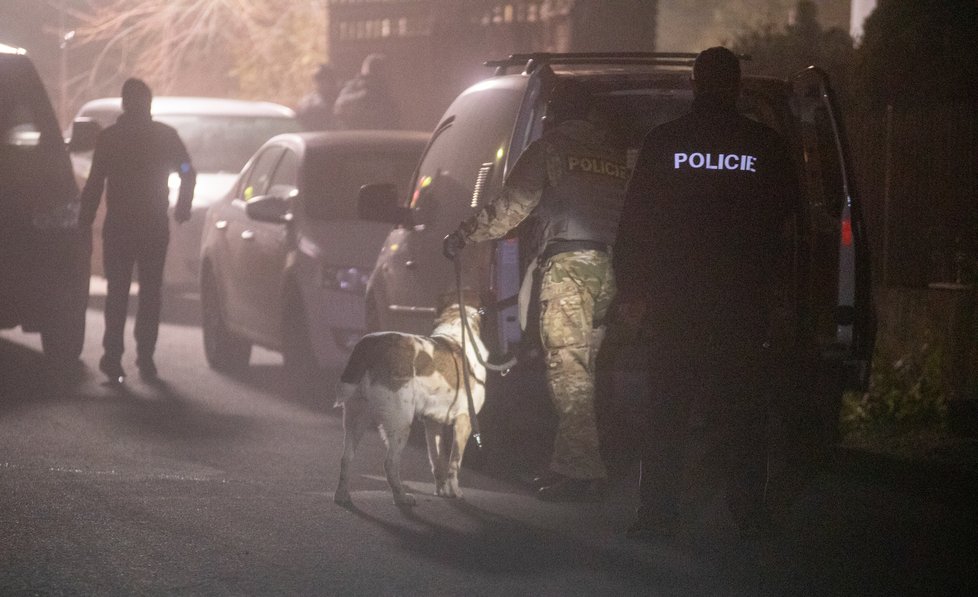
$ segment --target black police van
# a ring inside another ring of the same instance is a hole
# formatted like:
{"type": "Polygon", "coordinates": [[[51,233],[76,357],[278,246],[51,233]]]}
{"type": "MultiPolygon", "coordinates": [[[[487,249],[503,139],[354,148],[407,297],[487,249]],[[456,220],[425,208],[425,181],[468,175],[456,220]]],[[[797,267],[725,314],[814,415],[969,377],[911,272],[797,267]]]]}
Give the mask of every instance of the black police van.
{"type": "Polygon", "coordinates": [[[79,197],[66,146],[47,93],[30,59],[21,49],[0,45],[0,328],[20,327],[25,331],[40,331],[45,355],[60,361],[76,361],[83,348],[90,273],[90,231],[78,227],[79,197]]]}
{"type": "MultiPolygon", "coordinates": [[[[556,80],[572,79],[584,85],[598,99],[609,124],[628,146],[632,160],[648,129],[688,112],[692,101],[690,74],[695,54],[675,53],[520,54],[485,63],[496,73],[462,92],[448,108],[432,136],[418,168],[410,196],[394,197],[390,188],[368,186],[361,191],[361,214],[396,224],[382,249],[368,286],[368,329],[430,333],[436,296],[455,283],[452,264],[441,255],[442,238],[494,197],[522,150],[543,132],[549,94],[556,80]]],[[[739,104],[743,113],[775,129],[789,141],[802,186],[791,273],[784,305],[790,314],[791,332],[811,393],[804,398],[829,435],[836,424],[843,390],[866,385],[875,334],[867,238],[843,129],[826,74],[812,66],[786,80],[745,75],[739,104]]],[[[485,300],[500,307],[489,312],[486,341],[498,355],[534,344],[520,324],[519,309],[513,302],[535,251],[532,215],[515,233],[499,241],[465,248],[464,284],[479,289],[485,300]]],[[[494,404],[491,392],[485,408],[494,404]]]]}

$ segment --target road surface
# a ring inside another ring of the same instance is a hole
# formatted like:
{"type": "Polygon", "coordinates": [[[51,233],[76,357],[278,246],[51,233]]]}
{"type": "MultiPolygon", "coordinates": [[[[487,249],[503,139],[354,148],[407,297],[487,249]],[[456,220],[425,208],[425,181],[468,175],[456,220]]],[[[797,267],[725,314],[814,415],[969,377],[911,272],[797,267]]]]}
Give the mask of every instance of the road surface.
{"type": "Polygon", "coordinates": [[[249,371],[236,379],[209,370],[204,360],[199,327],[199,306],[194,295],[167,296],[157,358],[162,384],[146,384],[136,375],[131,342],[123,364],[131,373],[124,387],[109,386],[95,367],[100,356],[101,298],[94,283],[82,369],[70,373],[50,368],[40,354],[40,337],[15,330],[0,331],[0,595],[862,595],[973,594],[976,521],[970,499],[895,485],[830,469],[814,478],[784,517],[785,536],[771,542],[738,541],[716,503],[706,506],[687,534],[674,540],[638,544],[622,536],[636,505],[636,466],[619,467],[606,501],[584,504],[540,503],[518,479],[532,470],[547,435],[527,433],[530,423],[512,424],[508,438],[484,429],[487,451],[473,455],[461,475],[463,500],[435,498],[420,434],[405,450],[403,477],[420,498],[416,509],[400,509],[393,504],[382,473],[383,445],[376,433],[366,437],[355,462],[352,509],[333,504],[343,426],[326,390],[314,392],[289,390],[277,354],[256,349],[249,371]]]}

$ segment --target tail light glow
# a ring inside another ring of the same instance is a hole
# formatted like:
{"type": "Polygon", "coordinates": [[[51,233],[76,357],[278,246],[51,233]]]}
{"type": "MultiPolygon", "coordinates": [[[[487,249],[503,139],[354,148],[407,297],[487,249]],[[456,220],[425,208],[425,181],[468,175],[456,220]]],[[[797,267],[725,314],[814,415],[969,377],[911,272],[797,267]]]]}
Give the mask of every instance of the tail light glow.
{"type": "Polygon", "coordinates": [[[841,226],[841,244],[845,247],[851,247],[853,243],[853,234],[851,220],[849,217],[845,217],[842,221],[841,226]]]}

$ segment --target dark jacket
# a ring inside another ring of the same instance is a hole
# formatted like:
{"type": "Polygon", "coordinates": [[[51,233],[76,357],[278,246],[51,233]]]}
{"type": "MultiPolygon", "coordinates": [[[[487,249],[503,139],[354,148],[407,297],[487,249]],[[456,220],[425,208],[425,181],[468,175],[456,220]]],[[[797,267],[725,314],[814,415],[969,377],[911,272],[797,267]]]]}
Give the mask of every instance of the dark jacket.
{"type": "Polygon", "coordinates": [[[167,211],[169,206],[168,178],[171,172],[179,173],[181,181],[176,213],[189,214],[196,178],[188,153],[176,130],[169,126],[146,118],[137,118],[125,113],[116,122],[101,132],[96,142],[90,173],[81,197],[80,222],[88,226],[93,222],[104,188],[106,197],[105,233],[148,233],[168,231],[167,211]]]}
{"type": "Polygon", "coordinates": [[[298,120],[305,131],[317,131],[330,130],[335,128],[334,108],[335,98],[324,96],[321,92],[315,91],[303,97],[296,110],[298,120]]]}
{"type": "Polygon", "coordinates": [[[346,83],[340,91],[334,106],[335,124],[337,128],[345,130],[368,129],[397,129],[399,125],[399,111],[384,80],[371,76],[360,75],[346,83]]]}
{"type": "Polygon", "coordinates": [[[652,333],[685,334],[693,327],[723,334],[724,329],[737,332],[764,331],[777,260],[788,250],[783,244],[785,227],[798,200],[797,182],[787,146],[773,130],[737,113],[732,105],[699,97],[689,114],[653,129],[645,138],[627,189],[618,236],[613,252],[621,300],[646,300],[652,333]]]}

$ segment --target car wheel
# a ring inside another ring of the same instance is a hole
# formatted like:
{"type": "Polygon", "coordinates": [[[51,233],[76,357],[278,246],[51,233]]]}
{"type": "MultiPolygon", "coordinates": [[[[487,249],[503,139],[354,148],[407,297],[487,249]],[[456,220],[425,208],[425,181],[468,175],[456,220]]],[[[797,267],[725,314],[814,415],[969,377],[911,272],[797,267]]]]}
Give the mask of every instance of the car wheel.
{"type": "Polygon", "coordinates": [[[317,379],[319,375],[319,366],[313,351],[309,333],[308,320],[306,316],[304,306],[295,288],[289,291],[283,316],[283,354],[284,368],[290,381],[304,386],[317,379]]]}
{"type": "Polygon", "coordinates": [[[205,354],[209,366],[215,370],[227,372],[239,372],[247,367],[250,357],[252,345],[229,331],[223,319],[216,284],[212,277],[209,273],[204,275],[201,291],[201,299],[203,314],[203,325],[202,325],[205,354]]]}

